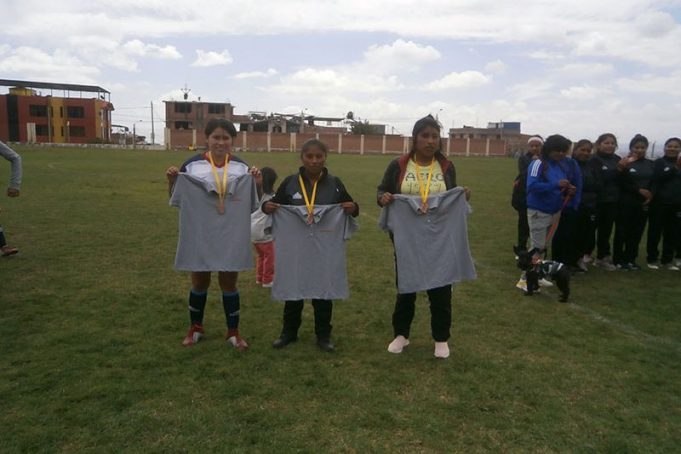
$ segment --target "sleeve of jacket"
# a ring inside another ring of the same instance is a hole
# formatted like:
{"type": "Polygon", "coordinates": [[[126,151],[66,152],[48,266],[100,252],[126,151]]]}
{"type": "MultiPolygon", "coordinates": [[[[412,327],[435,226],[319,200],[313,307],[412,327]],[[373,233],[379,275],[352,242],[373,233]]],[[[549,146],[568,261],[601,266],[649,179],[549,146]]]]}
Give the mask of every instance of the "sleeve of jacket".
{"type": "Polygon", "coordinates": [[[527,192],[533,191],[534,192],[549,192],[556,189],[558,186],[556,182],[547,181],[543,176],[543,162],[540,160],[533,161],[528,169],[527,180],[527,192]]]}
{"type": "Polygon", "coordinates": [[[345,187],[339,177],[335,177],[336,181],[336,186],[339,192],[339,203],[346,202],[353,202],[355,206],[354,211],[350,214],[354,217],[358,216],[359,212],[359,206],[353,199],[347,191],[345,187]]]}
{"type": "Polygon", "coordinates": [[[11,174],[9,184],[9,188],[15,189],[19,190],[22,182],[22,160],[21,156],[8,146],[2,142],[0,142],[0,155],[11,163],[11,174]]]}
{"type": "Polygon", "coordinates": [[[576,187],[576,191],[573,200],[574,206],[577,207],[580,205],[583,188],[583,177],[580,170],[579,166],[576,160],[570,159],[571,164],[572,168],[573,181],[571,183],[576,187]]]}
{"type": "Polygon", "coordinates": [[[377,203],[380,207],[380,199],[384,193],[388,192],[389,193],[394,194],[398,192],[396,189],[398,184],[397,180],[399,177],[399,167],[398,158],[389,163],[384,173],[383,179],[377,188],[377,203]]]}

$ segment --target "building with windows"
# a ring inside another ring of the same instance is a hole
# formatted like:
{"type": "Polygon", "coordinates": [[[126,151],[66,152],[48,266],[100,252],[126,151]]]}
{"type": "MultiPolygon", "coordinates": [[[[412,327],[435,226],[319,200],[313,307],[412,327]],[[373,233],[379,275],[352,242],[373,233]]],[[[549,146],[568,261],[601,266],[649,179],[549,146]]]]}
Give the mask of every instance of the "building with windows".
{"type": "Polygon", "coordinates": [[[95,86],[0,79],[0,86],[10,87],[8,93],[0,96],[0,140],[14,142],[91,143],[109,143],[111,139],[111,112],[115,109],[110,101],[110,93],[101,87],[95,86]]]}
{"type": "Polygon", "coordinates": [[[198,140],[203,144],[203,133],[206,123],[212,118],[221,118],[233,120],[234,112],[234,107],[229,103],[222,103],[195,101],[174,101],[163,101],[165,104],[165,122],[166,132],[165,143],[174,146],[185,146],[193,144],[198,140]]]}
{"type": "Polygon", "coordinates": [[[491,141],[494,143],[503,142],[503,146],[506,155],[514,155],[520,152],[525,152],[527,145],[527,141],[531,135],[521,133],[521,122],[489,122],[486,128],[481,128],[465,125],[461,128],[449,128],[449,135],[450,139],[455,140],[480,141],[491,141]]]}

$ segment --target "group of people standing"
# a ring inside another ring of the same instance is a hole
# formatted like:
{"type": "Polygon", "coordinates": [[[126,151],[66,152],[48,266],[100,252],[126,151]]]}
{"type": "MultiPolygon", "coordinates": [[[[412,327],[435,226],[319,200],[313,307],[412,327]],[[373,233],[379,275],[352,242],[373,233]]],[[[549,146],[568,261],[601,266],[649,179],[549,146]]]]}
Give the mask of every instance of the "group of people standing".
{"type": "MultiPolygon", "coordinates": [[[[646,157],[649,144],[647,137],[637,134],[630,140],[628,154],[624,158],[617,155],[618,141],[612,133],[604,133],[594,143],[584,138],[573,146],[571,141],[560,135],[549,136],[545,142],[539,135],[528,139],[528,151],[518,158],[518,175],[514,183],[512,205],[518,213],[518,249],[527,249],[528,238],[539,255],[545,255],[550,242],[552,258],[569,266],[573,273],[586,272],[589,263],[606,270],[640,270],[641,266],[637,263],[639,248],[647,225],[646,257],[647,267],[654,270],[663,267],[677,272],[681,266],[681,140],[674,136],[664,143],[664,155],[654,161],[646,157]],[[662,239],[662,254],[658,251],[662,239]]],[[[517,286],[523,288],[522,277],[517,286]]]]}
{"type": "MultiPolygon", "coordinates": [[[[277,190],[273,191],[275,171],[250,167],[231,153],[236,130],[229,120],[212,119],[206,125],[207,151],[191,158],[179,168],[173,166],[167,169],[171,205],[180,208],[179,236],[175,268],[192,272],[189,299],[190,327],[182,345],[193,346],[204,336],[203,321],[211,272],[217,272],[227,321],[227,341],[241,351],[249,347],[239,331],[240,300],[237,285],[238,272],[253,267],[243,258],[251,255],[251,226],[259,244],[269,243],[267,247],[258,247],[257,283],[272,288],[272,299],[284,301],[282,331],[271,345],[279,350],[298,340],[305,298],[311,301],[314,311],[316,344],[324,352],[336,349],[331,339],[333,300],[349,297],[344,244],[355,229],[359,208],[340,179],[330,173],[326,166],[328,147],[321,140],[311,139],[303,144],[300,151],[301,166],[298,172],[283,179],[277,190]],[[268,263],[274,258],[274,278],[268,263]]],[[[457,187],[454,164],[442,154],[441,125],[430,115],[416,122],[412,134],[413,144],[410,153],[391,161],[377,190],[377,204],[383,208],[380,226],[388,232],[393,243],[398,293],[392,318],[394,337],[387,348],[390,353],[400,353],[408,346],[417,292],[426,290],[430,303],[434,357],[449,357],[452,288],[453,282],[476,277],[468,245],[466,219],[469,209],[470,189],[457,187]]]]}

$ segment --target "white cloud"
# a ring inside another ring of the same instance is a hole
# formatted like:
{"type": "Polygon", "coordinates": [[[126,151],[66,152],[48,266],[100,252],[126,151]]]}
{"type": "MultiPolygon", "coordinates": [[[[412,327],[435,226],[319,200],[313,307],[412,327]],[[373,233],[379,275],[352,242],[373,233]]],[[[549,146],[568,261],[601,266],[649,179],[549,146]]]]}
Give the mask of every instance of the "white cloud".
{"type": "Polygon", "coordinates": [[[364,63],[371,66],[375,71],[379,71],[385,73],[402,70],[416,70],[422,65],[441,58],[441,53],[431,46],[426,46],[420,45],[412,41],[406,41],[398,39],[391,44],[387,45],[371,45],[364,53],[364,63]]]}
{"type": "Polygon", "coordinates": [[[199,49],[196,50],[197,57],[195,61],[190,66],[203,67],[207,67],[221,65],[226,65],[232,63],[232,58],[229,51],[225,50],[221,52],[210,51],[206,51],[199,49]]]}
{"type": "Polygon", "coordinates": [[[492,79],[491,77],[477,71],[465,71],[461,72],[453,72],[438,80],[432,81],[426,85],[426,89],[431,90],[464,89],[467,88],[476,88],[490,83],[492,79]]]}
{"type": "Polygon", "coordinates": [[[681,96],[679,89],[681,86],[681,71],[677,71],[667,75],[644,74],[637,77],[621,78],[616,81],[617,86],[624,90],[629,92],[650,93],[659,93],[668,96],[681,96]]]}
{"type": "Polygon", "coordinates": [[[29,79],[51,81],[57,81],[65,83],[78,83],[91,84],[95,83],[95,77],[100,75],[100,71],[97,67],[87,64],[64,50],[59,49],[50,54],[36,48],[26,46],[7,51],[8,55],[0,60],[0,73],[7,76],[12,76],[22,79],[29,79]]]}
{"type": "Polygon", "coordinates": [[[301,95],[339,93],[343,92],[354,93],[372,93],[391,92],[405,88],[398,81],[396,76],[386,76],[367,74],[354,74],[343,70],[327,69],[305,68],[282,78],[280,83],[264,88],[269,92],[276,92],[282,94],[296,94],[301,95]]]}
{"type": "Polygon", "coordinates": [[[256,71],[244,72],[238,73],[233,76],[234,79],[247,79],[268,78],[278,74],[278,71],[272,68],[270,68],[265,71],[256,71]]]}
{"type": "Polygon", "coordinates": [[[589,85],[583,85],[579,86],[573,86],[560,90],[560,94],[565,98],[571,100],[590,100],[598,98],[602,96],[611,94],[611,91],[609,89],[601,88],[589,85]]]}
{"type": "Polygon", "coordinates": [[[485,70],[492,73],[497,74],[501,74],[505,73],[508,67],[504,62],[498,59],[485,64],[485,70]]]}
{"type": "Polygon", "coordinates": [[[523,55],[528,58],[548,61],[557,60],[561,60],[565,58],[565,55],[561,52],[555,51],[551,51],[543,49],[544,50],[539,50],[528,52],[523,55]]]}
{"type": "Polygon", "coordinates": [[[584,78],[592,78],[599,76],[609,75],[613,73],[615,69],[613,65],[608,63],[593,63],[570,63],[566,64],[561,67],[556,69],[556,71],[561,77],[584,78]]]}
{"type": "Polygon", "coordinates": [[[182,56],[175,47],[170,45],[160,46],[153,44],[146,44],[141,41],[136,39],[127,42],[121,47],[129,54],[142,57],[147,57],[163,59],[180,59],[182,56]]]}

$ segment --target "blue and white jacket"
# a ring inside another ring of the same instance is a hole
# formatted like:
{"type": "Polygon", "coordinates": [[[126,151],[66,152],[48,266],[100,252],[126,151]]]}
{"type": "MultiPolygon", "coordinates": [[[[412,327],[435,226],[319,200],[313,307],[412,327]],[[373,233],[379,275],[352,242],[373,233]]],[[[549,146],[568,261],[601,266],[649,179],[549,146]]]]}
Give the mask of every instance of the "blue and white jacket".
{"type": "Polygon", "coordinates": [[[567,207],[578,207],[581,200],[582,180],[579,167],[572,158],[567,157],[558,161],[550,160],[535,160],[529,166],[527,180],[527,208],[553,214],[561,211],[564,200],[564,195],[559,185],[559,180],[566,179],[578,189],[567,207]]]}

